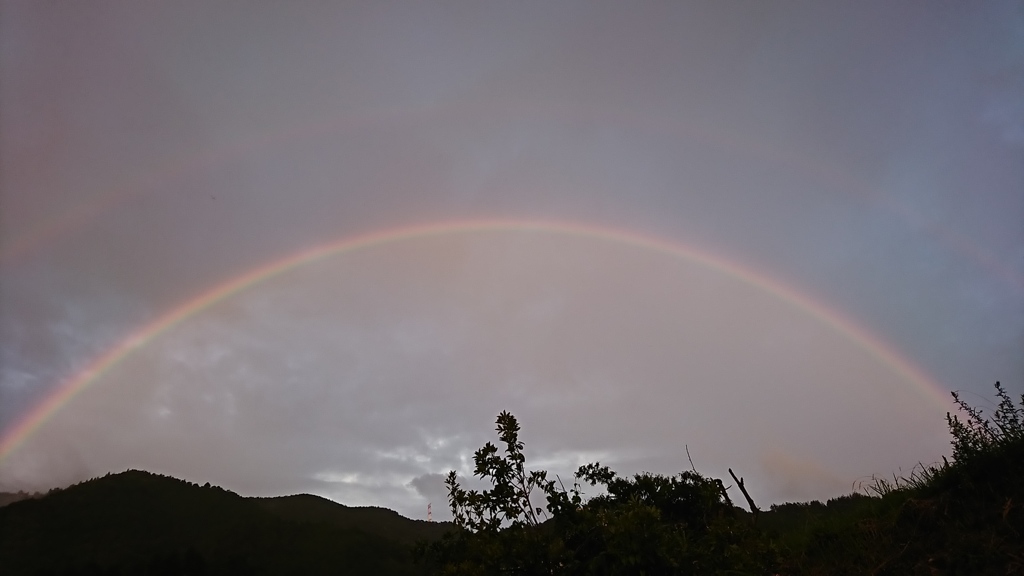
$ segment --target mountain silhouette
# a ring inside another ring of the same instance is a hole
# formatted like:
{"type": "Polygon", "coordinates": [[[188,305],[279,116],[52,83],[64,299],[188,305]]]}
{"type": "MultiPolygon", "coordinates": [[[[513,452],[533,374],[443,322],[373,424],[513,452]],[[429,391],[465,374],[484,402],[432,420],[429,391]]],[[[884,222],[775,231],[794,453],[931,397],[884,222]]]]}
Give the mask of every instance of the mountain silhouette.
{"type": "Polygon", "coordinates": [[[452,525],[411,520],[383,507],[349,507],[309,494],[269,498],[244,497],[216,486],[196,484],[166,476],[133,470],[86,481],[36,498],[23,497],[0,508],[0,565],[5,576],[31,575],[214,574],[422,574],[424,570],[412,562],[411,552],[414,542],[438,540],[452,525]]]}

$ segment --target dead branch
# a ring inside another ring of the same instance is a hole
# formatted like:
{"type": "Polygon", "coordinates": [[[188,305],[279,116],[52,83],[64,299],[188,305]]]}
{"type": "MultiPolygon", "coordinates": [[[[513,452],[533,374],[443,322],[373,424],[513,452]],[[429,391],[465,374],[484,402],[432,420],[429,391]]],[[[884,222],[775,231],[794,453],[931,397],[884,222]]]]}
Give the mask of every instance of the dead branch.
{"type": "Polygon", "coordinates": [[[756,523],[757,516],[760,510],[756,505],[746,489],[742,478],[738,478],[734,473],[730,467],[728,470],[730,474],[739,487],[747,502],[751,511],[754,516],[754,520],[756,523]]]}
{"type": "Polygon", "coordinates": [[[688,449],[688,445],[684,445],[689,462],[690,462],[692,471],[696,473],[697,472],[689,452],[688,449]]]}

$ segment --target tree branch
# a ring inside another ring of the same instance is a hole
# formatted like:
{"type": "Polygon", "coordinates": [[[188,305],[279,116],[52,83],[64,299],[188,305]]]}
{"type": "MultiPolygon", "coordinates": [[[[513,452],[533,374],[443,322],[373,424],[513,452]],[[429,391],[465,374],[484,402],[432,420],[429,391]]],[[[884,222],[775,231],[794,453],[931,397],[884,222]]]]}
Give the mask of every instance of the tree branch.
{"type": "Polygon", "coordinates": [[[686,450],[686,452],[689,462],[690,462],[692,471],[696,473],[697,472],[691,457],[688,449],[688,445],[684,445],[686,450]]]}
{"type": "Polygon", "coordinates": [[[755,523],[759,512],[759,509],[751,498],[744,485],[743,479],[736,476],[730,467],[728,470],[730,474],[739,487],[747,502],[754,517],[755,523]]]}

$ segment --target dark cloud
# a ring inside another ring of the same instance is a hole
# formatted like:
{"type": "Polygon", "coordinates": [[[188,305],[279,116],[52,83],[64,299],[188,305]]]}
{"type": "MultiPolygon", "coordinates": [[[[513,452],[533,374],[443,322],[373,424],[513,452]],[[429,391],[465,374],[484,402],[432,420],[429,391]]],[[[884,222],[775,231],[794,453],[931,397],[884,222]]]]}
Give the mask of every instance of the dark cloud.
{"type": "Polygon", "coordinates": [[[447,502],[448,490],[445,484],[445,475],[441,474],[425,474],[414,478],[409,483],[416,491],[419,495],[431,502],[447,502]]]}

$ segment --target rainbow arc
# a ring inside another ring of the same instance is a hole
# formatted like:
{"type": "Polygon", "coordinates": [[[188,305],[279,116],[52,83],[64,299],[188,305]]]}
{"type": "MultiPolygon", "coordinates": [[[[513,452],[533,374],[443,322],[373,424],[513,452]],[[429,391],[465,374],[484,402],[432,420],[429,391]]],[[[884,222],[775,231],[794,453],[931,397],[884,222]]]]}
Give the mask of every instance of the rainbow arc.
{"type": "Polygon", "coordinates": [[[708,268],[763,291],[802,310],[838,332],[879,360],[912,385],[942,411],[949,409],[945,390],[924,371],[893,348],[842,314],[787,286],[764,275],[711,253],[658,238],[606,227],[559,221],[535,221],[478,219],[445,222],[396,228],[350,237],[308,249],[259,267],[221,283],[183,303],[131,334],[64,381],[49,395],[0,436],[0,461],[10,454],[74,398],[133,353],[145,347],[173,327],[223,300],[295,268],[327,258],[383,245],[445,235],[469,235],[482,232],[537,232],[586,238],[619,244],[657,253],[708,268]]]}

